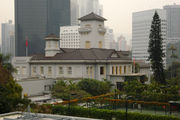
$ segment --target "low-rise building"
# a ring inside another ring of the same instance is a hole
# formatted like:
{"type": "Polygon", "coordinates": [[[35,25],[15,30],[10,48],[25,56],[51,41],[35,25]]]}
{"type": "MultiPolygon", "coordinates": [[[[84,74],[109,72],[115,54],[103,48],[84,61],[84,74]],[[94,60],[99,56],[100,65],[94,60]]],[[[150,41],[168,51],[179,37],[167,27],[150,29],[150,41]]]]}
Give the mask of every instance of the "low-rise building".
{"type": "Polygon", "coordinates": [[[113,49],[93,48],[87,49],[83,48],[79,49],[61,48],[58,47],[58,43],[59,39],[55,36],[53,35],[49,35],[46,39],[46,43],[45,56],[44,54],[36,55],[29,57],[15,57],[13,60],[13,64],[16,69],[17,69],[17,73],[13,76],[18,80],[20,80],[28,78],[45,78],[50,79],[48,78],[59,80],[64,80],[68,79],[75,80],[79,80],[83,78],[88,78],[100,80],[105,80],[103,79],[111,80],[113,76],[111,75],[117,75],[121,76],[118,80],[121,81],[125,80],[124,79],[121,75],[125,76],[131,74],[132,74],[132,61],[130,55],[129,57],[129,52],[117,51],[113,49]]]}

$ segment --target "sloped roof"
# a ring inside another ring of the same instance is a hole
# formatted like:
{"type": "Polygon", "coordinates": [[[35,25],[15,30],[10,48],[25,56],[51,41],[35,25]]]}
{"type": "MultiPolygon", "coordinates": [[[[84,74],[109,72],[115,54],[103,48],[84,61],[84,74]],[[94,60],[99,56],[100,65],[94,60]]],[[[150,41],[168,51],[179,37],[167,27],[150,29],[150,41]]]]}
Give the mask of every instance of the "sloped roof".
{"type": "Polygon", "coordinates": [[[89,14],[80,18],[79,19],[79,20],[84,21],[89,21],[93,20],[102,21],[106,21],[106,19],[92,12],[92,13],[89,14]]]}
{"type": "Polygon", "coordinates": [[[126,55],[124,55],[124,52],[127,53],[124,51],[118,51],[118,52],[113,49],[102,49],[98,48],[84,49],[75,49],[69,48],[71,49],[65,48],[61,48],[61,52],[62,51],[64,52],[58,53],[54,56],[52,57],[47,57],[44,55],[36,55],[32,56],[31,60],[129,60],[131,59],[130,56],[126,55]],[[112,57],[110,56],[114,53],[118,54],[118,57],[112,57]]]}

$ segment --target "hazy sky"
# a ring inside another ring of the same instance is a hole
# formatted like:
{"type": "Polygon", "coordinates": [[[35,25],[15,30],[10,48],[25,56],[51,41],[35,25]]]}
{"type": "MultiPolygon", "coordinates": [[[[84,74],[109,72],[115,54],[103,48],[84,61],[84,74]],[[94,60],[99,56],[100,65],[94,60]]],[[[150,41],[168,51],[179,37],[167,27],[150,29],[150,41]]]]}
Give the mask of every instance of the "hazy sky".
{"type": "MultiPolygon", "coordinates": [[[[114,30],[114,34],[115,32],[116,36],[121,34],[128,38],[127,39],[127,40],[131,39],[131,35],[132,17],[132,12],[140,11],[150,9],[161,8],[165,5],[171,5],[174,3],[179,4],[180,6],[180,0],[100,0],[100,2],[103,6],[104,10],[104,17],[109,20],[105,23],[105,24],[114,30]]],[[[14,0],[0,0],[0,23],[7,22],[9,18],[10,19],[13,19],[14,22],[14,0]]]]}

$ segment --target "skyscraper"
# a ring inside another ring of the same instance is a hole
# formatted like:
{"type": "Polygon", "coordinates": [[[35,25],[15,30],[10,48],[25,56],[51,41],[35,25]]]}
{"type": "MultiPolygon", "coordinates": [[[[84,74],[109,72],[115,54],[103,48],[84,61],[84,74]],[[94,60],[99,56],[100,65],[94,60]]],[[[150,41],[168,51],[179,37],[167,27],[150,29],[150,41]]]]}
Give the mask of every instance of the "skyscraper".
{"type": "Polygon", "coordinates": [[[28,55],[30,55],[40,53],[44,53],[45,43],[44,39],[48,34],[53,33],[59,36],[59,27],[62,26],[66,25],[70,25],[71,19],[71,15],[70,10],[71,12],[70,5],[70,0],[15,0],[15,29],[16,55],[19,56],[25,56],[26,54],[26,41],[28,41],[28,55]]]}
{"type": "Polygon", "coordinates": [[[166,19],[167,17],[167,27],[168,25],[167,30],[167,37],[168,41],[167,42],[169,43],[180,42],[180,5],[179,5],[173,4],[175,5],[170,5],[164,6],[164,10],[166,10],[167,14],[166,19]]]}
{"type": "MultiPolygon", "coordinates": [[[[149,36],[151,27],[152,20],[155,12],[156,10],[161,20],[161,32],[163,40],[163,45],[164,53],[166,53],[166,38],[167,26],[166,15],[166,11],[161,9],[156,9],[158,10],[152,9],[154,10],[149,10],[137,12],[133,13],[132,24],[132,56],[137,60],[142,60],[148,62],[149,53],[148,55],[149,36]]],[[[164,63],[166,63],[166,58],[164,58],[164,63]]]]}
{"type": "Polygon", "coordinates": [[[4,23],[2,24],[2,28],[1,33],[2,31],[1,35],[2,33],[1,37],[2,35],[2,54],[6,55],[10,54],[11,56],[15,56],[15,45],[14,30],[14,23],[13,25],[11,20],[10,19],[8,23],[4,23]]]}
{"type": "Polygon", "coordinates": [[[118,37],[118,46],[120,51],[127,51],[128,50],[127,47],[127,42],[125,37],[121,35],[122,36],[118,37]]]}

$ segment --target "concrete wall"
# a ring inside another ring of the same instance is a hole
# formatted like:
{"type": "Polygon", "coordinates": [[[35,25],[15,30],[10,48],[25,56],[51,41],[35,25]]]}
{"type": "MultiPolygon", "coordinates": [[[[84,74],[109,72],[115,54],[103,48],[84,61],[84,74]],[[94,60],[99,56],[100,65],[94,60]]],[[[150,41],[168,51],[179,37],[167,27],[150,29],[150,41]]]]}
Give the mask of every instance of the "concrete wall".
{"type": "Polygon", "coordinates": [[[24,80],[21,80],[17,81],[19,85],[20,84],[22,86],[23,90],[22,95],[27,94],[28,96],[32,96],[41,95],[44,93],[49,91],[49,87],[53,85],[55,83],[54,81],[56,80],[50,79],[28,79],[24,80]]]}

